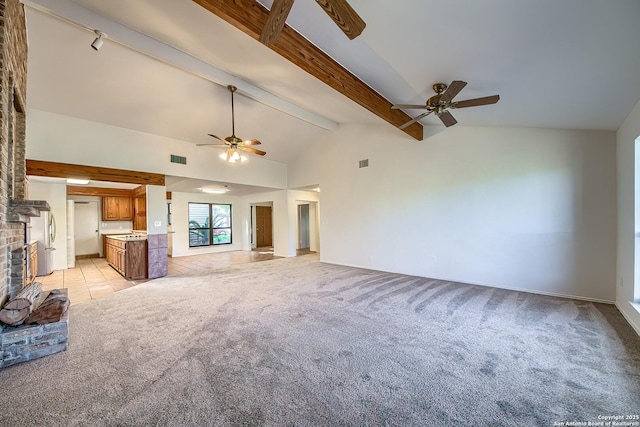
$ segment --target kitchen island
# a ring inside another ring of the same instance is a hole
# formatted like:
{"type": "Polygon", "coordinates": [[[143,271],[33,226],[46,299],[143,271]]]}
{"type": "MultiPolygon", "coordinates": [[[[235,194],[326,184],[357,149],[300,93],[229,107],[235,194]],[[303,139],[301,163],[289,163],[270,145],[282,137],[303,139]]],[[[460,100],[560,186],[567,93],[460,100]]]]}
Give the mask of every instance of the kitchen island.
{"type": "Polygon", "coordinates": [[[117,271],[129,280],[134,279],[142,279],[147,278],[147,235],[105,235],[105,254],[107,262],[117,271]]]}

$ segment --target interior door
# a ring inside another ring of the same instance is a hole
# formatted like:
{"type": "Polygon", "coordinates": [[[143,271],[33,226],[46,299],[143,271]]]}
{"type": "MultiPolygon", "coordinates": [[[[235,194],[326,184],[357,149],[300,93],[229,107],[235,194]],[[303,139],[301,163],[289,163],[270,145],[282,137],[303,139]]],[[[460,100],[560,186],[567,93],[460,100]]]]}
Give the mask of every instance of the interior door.
{"type": "Polygon", "coordinates": [[[76,256],[85,255],[100,254],[99,229],[99,218],[98,205],[97,201],[81,202],[76,201],[74,204],[75,210],[75,223],[74,227],[75,241],[75,250],[76,256]]]}
{"type": "Polygon", "coordinates": [[[272,208],[269,206],[256,206],[256,247],[267,247],[273,245],[272,232],[272,208]]]}

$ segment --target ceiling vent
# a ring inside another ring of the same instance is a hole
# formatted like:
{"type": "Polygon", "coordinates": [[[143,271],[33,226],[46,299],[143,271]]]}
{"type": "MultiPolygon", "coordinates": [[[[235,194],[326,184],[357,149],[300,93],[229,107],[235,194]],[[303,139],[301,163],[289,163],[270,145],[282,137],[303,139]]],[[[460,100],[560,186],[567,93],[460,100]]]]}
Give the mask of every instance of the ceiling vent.
{"type": "Polygon", "coordinates": [[[187,163],[187,158],[183,156],[174,155],[172,154],[170,158],[170,161],[173,163],[183,164],[186,165],[187,163]]]}
{"type": "Polygon", "coordinates": [[[368,159],[364,159],[359,161],[359,168],[364,168],[369,166],[369,161],[368,159]]]}

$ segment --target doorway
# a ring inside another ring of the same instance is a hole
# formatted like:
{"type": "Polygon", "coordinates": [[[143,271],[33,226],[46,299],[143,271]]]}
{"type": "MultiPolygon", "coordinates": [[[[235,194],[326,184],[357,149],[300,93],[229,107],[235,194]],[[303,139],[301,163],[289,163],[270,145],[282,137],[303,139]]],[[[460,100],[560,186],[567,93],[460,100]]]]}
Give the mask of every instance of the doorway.
{"type": "Polygon", "coordinates": [[[314,201],[306,201],[300,200],[296,202],[297,206],[297,254],[301,255],[309,253],[319,253],[320,249],[319,232],[319,217],[318,202],[314,201]]]}
{"type": "Polygon", "coordinates": [[[310,250],[310,231],[309,208],[309,204],[299,204],[298,207],[298,250],[310,250]]]}
{"type": "Polygon", "coordinates": [[[255,217],[256,247],[268,247],[273,246],[272,225],[272,207],[268,206],[255,206],[255,217]]]}
{"type": "Polygon", "coordinates": [[[99,231],[99,214],[97,201],[77,201],[74,203],[75,217],[74,229],[75,239],[75,251],[76,257],[81,256],[99,256],[100,252],[99,231]]]}

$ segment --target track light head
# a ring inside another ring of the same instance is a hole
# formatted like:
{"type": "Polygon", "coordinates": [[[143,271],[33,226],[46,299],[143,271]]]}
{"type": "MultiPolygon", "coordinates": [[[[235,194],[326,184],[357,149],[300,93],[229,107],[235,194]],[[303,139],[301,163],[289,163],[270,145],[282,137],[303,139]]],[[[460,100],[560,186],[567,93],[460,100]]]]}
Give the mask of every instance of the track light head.
{"type": "Polygon", "coordinates": [[[97,51],[102,47],[104,38],[107,38],[107,34],[102,32],[103,31],[96,30],[94,31],[98,36],[93,42],[91,45],[92,48],[97,51]]]}

